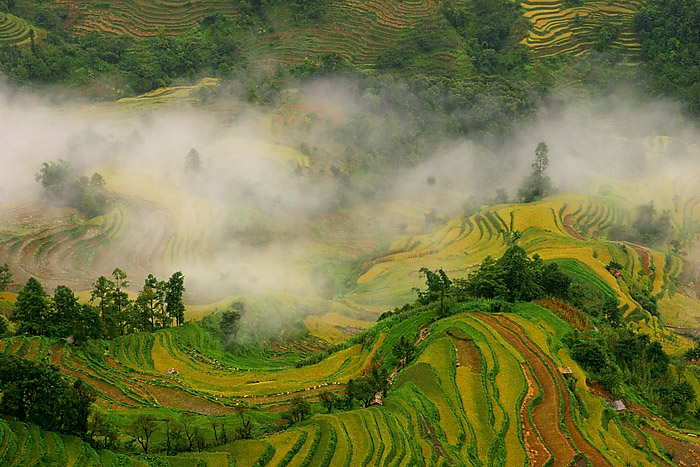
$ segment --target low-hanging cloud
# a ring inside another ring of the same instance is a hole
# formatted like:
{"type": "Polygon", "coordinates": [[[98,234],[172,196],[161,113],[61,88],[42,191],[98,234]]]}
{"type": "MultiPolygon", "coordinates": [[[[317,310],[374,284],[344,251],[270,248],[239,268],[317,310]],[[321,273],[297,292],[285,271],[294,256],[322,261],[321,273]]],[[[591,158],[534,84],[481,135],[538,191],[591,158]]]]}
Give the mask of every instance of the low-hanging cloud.
{"type": "MultiPolygon", "coordinates": [[[[314,258],[325,255],[313,245],[318,225],[330,226],[329,215],[394,200],[412,200],[427,212],[432,208],[445,215],[454,215],[468,196],[484,201],[493,198],[497,188],[504,188],[512,198],[530,167],[538,141],[549,144],[550,174],[559,191],[584,190],[592,178],[600,176],[639,181],[651,173],[692,168],[699,148],[696,127],[684,119],[675,105],[654,100],[634,101],[611,97],[583,104],[563,105],[524,123],[509,138],[487,148],[464,139],[442,141],[431,156],[409,167],[398,165],[368,191],[373,196],[347,197],[350,186],[332,172],[333,164],[346,164],[340,156],[323,169],[305,167],[304,155],[276,146],[280,143],[297,148],[304,142],[328,152],[347,150],[334,145],[331,134],[351,124],[375,104],[372,95],[358,93],[351,80],[327,78],[304,86],[297,94],[299,100],[332,109],[325,126],[301,125],[283,137],[273,134],[266,116],[251,108],[230,119],[216,112],[170,107],[131,111],[127,106],[89,105],[58,106],[29,95],[18,95],[6,87],[0,88],[0,139],[0,207],[39,201],[42,187],[33,178],[43,162],[64,158],[86,175],[101,172],[122,211],[122,230],[99,250],[77,286],[89,287],[90,280],[119,266],[133,277],[136,290],[147,272],[163,276],[180,269],[185,273],[190,296],[204,302],[251,291],[279,290],[306,295],[319,295],[317,278],[313,277],[314,258]],[[672,137],[664,155],[652,158],[650,143],[658,134],[672,137]],[[199,172],[185,171],[185,156],[195,147],[203,160],[199,172]]],[[[34,270],[52,285],[71,280],[72,268],[51,272],[34,270]]],[[[400,220],[386,216],[386,235],[401,232],[400,220]]],[[[384,130],[376,117],[366,138],[380,140],[384,130]]],[[[407,120],[400,131],[415,131],[407,120]]]]}

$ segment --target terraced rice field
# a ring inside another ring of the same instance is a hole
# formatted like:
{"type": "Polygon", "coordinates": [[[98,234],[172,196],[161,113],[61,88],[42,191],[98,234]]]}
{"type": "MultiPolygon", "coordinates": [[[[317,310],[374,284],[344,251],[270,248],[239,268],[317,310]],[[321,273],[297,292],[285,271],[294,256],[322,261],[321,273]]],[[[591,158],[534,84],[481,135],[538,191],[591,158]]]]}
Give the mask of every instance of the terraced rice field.
{"type": "Polygon", "coordinates": [[[73,27],[78,31],[86,31],[96,30],[116,34],[126,34],[143,37],[156,35],[158,29],[162,27],[167,34],[176,34],[185,32],[207,16],[218,14],[235,17],[239,14],[234,2],[222,2],[214,0],[202,0],[198,1],[176,0],[159,1],[155,0],[123,0],[107,3],[97,0],[77,3],[60,0],[59,4],[66,5],[77,20],[73,27]]]}
{"type": "Polygon", "coordinates": [[[98,275],[110,275],[116,264],[125,269],[138,278],[159,270],[163,259],[163,251],[173,226],[168,213],[154,204],[132,197],[118,199],[112,212],[83,224],[75,224],[70,220],[70,210],[48,209],[42,205],[25,205],[2,211],[3,224],[0,228],[0,253],[6,257],[17,281],[24,281],[31,275],[50,288],[62,283],[78,290],[87,290],[98,275]]]}
{"type": "Polygon", "coordinates": [[[435,13],[436,3],[431,0],[397,0],[369,1],[350,0],[341,2],[330,2],[325,17],[312,27],[284,28],[278,32],[263,35],[251,46],[256,56],[271,56],[284,63],[298,63],[308,57],[312,58],[326,53],[336,53],[360,65],[369,65],[374,63],[381,52],[401,39],[404,33],[414,27],[419,22],[432,17],[435,13]]]}
{"type": "Polygon", "coordinates": [[[42,35],[42,31],[26,22],[26,21],[11,14],[0,12],[0,43],[9,43],[15,45],[25,45],[30,43],[31,39],[31,31],[33,31],[37,40],[42,35]]]}
{"type": "Polygon", "coordinates": [[[547,57],[562,53],[574,55],[578,55],[589,52],[597,42],[600,28],[608,22],[616,27],[618,31],[610,45],[625,54],[632,54],[639,51],[640,45],[633,29],[633,16],[639,3],[635,0],[587,1],[578,6],[567,8],[558,0],[527,0],[519,3],[525,11],[524,16],[531,22],[531,28],[522,43],[530,46],[537,57],[547,57]]]}
{"type": "MultiPolygon", "coordinates": [[[[265,463],[272,465],[404,465],[445,462],[472,465],[544,465],[567,466],[576,460],[598,466],[617,465],[646,459],[650,452],[648,445],[633,442],[632,432],[614,417],[605,433],[599,432],[600,420],[594,420],[606,406],[606,402],[590,395],[584,385],[578,385],[572,394],[557,367],[572,364],[578,378],[582,371],[567,359],[561,359],[552,349],[569,328],[547,311],[533,305],[521,305],[513,315],[462,314],[432,323],[428,337],[420,346],[421,356],[399,374],[381,406],[317,416],[296,425],[286,432],[228,448],[240,465],[250,466],[265,463]],[[592,420],[582,417],[576,406],[583,402],[592,420]],[[605,444],[616,449],[598,449],[605,444]]],[[[390,331],[382,347],[402,333],[403,325],[390,331]]],[[[411,326],[428,321],[419,315],[411,326]]]]}

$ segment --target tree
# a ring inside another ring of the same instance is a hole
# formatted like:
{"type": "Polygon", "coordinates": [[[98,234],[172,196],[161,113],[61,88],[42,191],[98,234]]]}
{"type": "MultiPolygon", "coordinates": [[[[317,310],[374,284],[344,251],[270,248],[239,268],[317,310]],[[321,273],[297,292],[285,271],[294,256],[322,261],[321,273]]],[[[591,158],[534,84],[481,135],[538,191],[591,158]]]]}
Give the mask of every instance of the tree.
{"type": "Polygon", "coordinates": [[[88,428],[88,415],[90,406],[95,399],[94,391],[80,379],[71,384],[63,378],[58,368],[52,365],[44,365],[14,356],[1,354],[0,361],[0,414],[14,417],[20,421],[35,424],[47,430],[84,437],[88,428]]]}
{"type": "Polygon", "coordinates": [[[111,422],[100,412],[96,411],[92,411],[89,416],[87,422],[87,438],[94,447],[106,449],[114,449],[116,445],[119,436],[119,432],[111,422]]]}
{"type": "Polygon", "coordinates": [[[195,173],[200,171],[202,163],[201,161],[201,157],[199,153],[195,148],[191,148],[189,152],[186,157],[185,164],[185,170],[188,172],[193,172],[195,173]]]}
{"type": "Polygon", "coordinates": [[[164,421],[164,427],[163,431],[165,438],[165,449],[167,455],[175,455],[180,447],[183,435],[182,428],[178,422],[170,418],[166,418],[164,421]]]}
{"type": "Polygon", "coordinates": [[[139,329],[153,331],[160,327],[167,327],[168,321],[168,317],[165,307],[166,282],[158,280],[150,273],[145,280],[143,287],[136,299],[135,306],[138,319],[139,329]]]}
{"type": "Polygon", "coordinates": [[[537,147],[535,153],[536,156],[531,165],[532,170],[529,176],[524,180],[523,184],[519,187],[517,196],[518,201],[528,203],[542,198],[549,195],[552,192],[551,179],[544,173],[549,165],[548,148],[544,142],[540,142],[537,147]]]}
{"type": "Polygon", "coordinates": [[[114,316],[121,335],[124,335],[127,331],[127,327],[132,320],[130,318],[130,310],[131,304],[127,293],[122,289],[128,287],[129,283],[127,279],[127,274],[119,268],[115,268],[112,273],[114,287],[112,289],[109,297],[112,303],[114,316]]]}
{"type": "Polygon", "coordinates": [[[511,302],[520,301],[529,301],[539,297],[542,293],[542,289],[536,282],[534,273],[531,265],[531,261],[522,247],[515,245],[510,247],[505,251],[503,256],[496,262],[496,266],[500,271],[500,276],[504,286],[507,291],[506,296],[502,297],[511,302]]]}
{"type": "Polygon", "coordinates": [[[171,320],[175,320],[177,326],[184,324],[184,317],[185,307],[182,300],[183,294],[185,290],[184,283],[184,276],[181,271],[176,271],[168,280],[166,287],[165,301],[166,305],[166,313],[171,320]]]}
{"type": "Polygon", "coordinates": [[[339,404],[338,398],[335,394],[330,391],[324,391],[319,395],[322,405],[327,409],[327,413],[332,413],[333,409],[339,404]]]}
{"type": "Polygon", "coordinates": [[[8,285],[12,284],[12,274],[9,267],[8,263],[4,263],[0,268],[0,292],[6,291],[8,285]]]}
{"type": "Polygon", "coordinates": [[[35,278],[30,277],[24,287],[19,293],[13,309],[12,320],[19,322],[18,333],[25,333],[31,335],[41,335],[46,332],[51,310],[51,301],[41,285],[35,278]]]}
{"type": "Polygon", "coordinates": [[[251,439],[252,437],[253,423],[250,417],[244,417],[245,408],[241,405],[235,406],[235,411],[239,414],[241,421],[241,426],[235,429],[236,434],[238,437],[238,439],[251,439]]]}
{"type": "Polygon", "coordinates": [[[230,305],[230,309],[222,312],[219,328],[224,341],[228,343],[234,340],[238,332],[240,325],[240,320],[245,309],[243,302],[234,302],[230,305]]]}
{"type": "Polygon", "coordinates": [[[115,283],[104,276],[100,276],[93,284],[93,289],[91,292],[90,304],[98,302],[98,307],[102,323],[104,328],[103,333],[105,338],[112,338],[118,336],[119,325],[114,308],[112,299],[115,288],[115,283]]]}
{"type": "Polygon", "coordinates": [[[440,316],[445,316],[445,296],[449,293],[452,282],[447,276],[443,269],[441,268],[435,271],[431,271],[424,267],[419,270],[419,274],[423,277],[426,277],[426,282],[427,290],[424,292],[417,289],[413,289],[417,292],[419,302],[424,305],[425,305],[438,300],[440,301],[440,307],[439,312],[440,316]]]}
{"type": "Polygon", "coordinates": [[[151,438],[158,428],[155,416],[151,414],[141,414],[133,421],[130,427],[131,436],[139,443],[146,454],[149,452],[149,446],[151,438]]]}
{"type": "Polygon", "coordinates": [[[293,424],[301,421],[305,419],[310,415],[311,411],[311,407],[309,403],[298,395],[292,399],[290,409],[284,413],[283,413],[282,417],[286,420],[293,424]]]}
{"type": "Polygon", "coordinates": [[[416,349],[414,344],[411,339],[406,338],[403,334],[400,339],[397,343],[393,345],[392,350],[393,353],[400,362],[403,367],[412,359],[415,354],[416,349]]]}
{"type": "Polygon", "coordinates": [[[55,290],[53,301],[55,312],[52,316],[49,335],[57,337],[66,337],[71,334],[75,326],[75,322],[81,318],[81,307],[76,297],[71,289],[63,285],[58,285],[55,290]]]}
{"type": "Polygon", "coordinates": [[[620,327],[622,323],[622,315],[619,308],[619,300],[615,297],[606,297],[605,301],[603,305],[602,310],[603,314],[611,326],[614,328],[620,327]]]}
{"type": "Polygon", "coordinates": [[[192,451],[194,446],[195,441],[194,420],[194,415],[191,413],[183,413],[180,418],[180,426],[182,427],[182,431],[186,438],[188,443],[187,448],[188,451],[192,451]]]}
{"type": "Polygon", "coordinates": [[[387,371],[378,367],[374,367],[371,373],[366,375],[349,380],[346,389],[346,394],[351,401],[356,400],[360,401],[364,407],[368,407],[374,398],[376,394],[385,391],[388,385],[388,379],[387,371]]]}

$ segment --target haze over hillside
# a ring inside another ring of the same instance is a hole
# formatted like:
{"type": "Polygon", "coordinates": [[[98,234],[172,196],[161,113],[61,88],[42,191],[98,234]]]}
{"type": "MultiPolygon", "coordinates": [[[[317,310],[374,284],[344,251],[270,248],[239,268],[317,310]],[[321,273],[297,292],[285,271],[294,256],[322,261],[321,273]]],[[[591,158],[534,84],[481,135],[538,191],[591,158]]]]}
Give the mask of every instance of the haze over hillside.
{"type": "Polygon", "coordinates": [[[700,191],[697,68],[693,62],[700,48],[694,21],[700,8],[695,0],[510,2],[313,0],[68,2],[0,1],[0,465],[209,465],[402,465],[665,466],[700,465],[700,248],[700,191]]]}

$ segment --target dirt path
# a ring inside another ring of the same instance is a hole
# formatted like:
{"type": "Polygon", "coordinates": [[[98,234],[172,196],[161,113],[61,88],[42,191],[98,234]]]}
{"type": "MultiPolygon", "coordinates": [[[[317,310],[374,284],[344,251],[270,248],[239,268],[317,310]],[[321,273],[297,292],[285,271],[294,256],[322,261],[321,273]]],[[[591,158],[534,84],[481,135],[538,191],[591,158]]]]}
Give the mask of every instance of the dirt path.
{"type": "Polygon", "coordinates": [[[644,272],[647,276],[651,271],[650,267],[651,261],[651,256],[647,249],[639,245],[627,242],[622,243],[626,245],[634,250],[639,254],[644,272]]]}
{"type": "Polygon", "coordinates": [[[565,383],[554,362],[531,341],[527,338],[524,330],[516,323],[504,316],[495,316],[479,314],[480,318],[499,332],[514,347],[520,352],[530,365],[543,390],[543,402],[533,409],[533,419],[538,430],[547,447],[553,452],[555,457],[554,466],[560,466],[567,465],[574,457],[576,450],[571,444],[570,440],[559,430],[559,425],[553,421],[563,418],[575,446],[596,466],[609,466],[610,464],[595,447],[586,440],[572,420],[569,410],[570,403],[568,390],[564,387],[565,383]],[[559,399],[563,399],[564,405],[567,409],[561,414],[559,407],[559,399]]]}
{"type": "Polygon", "coordinates": [[[673,455],[672,461],[680,466],[696,466],[700,465],[700,445],[675,438],[648,426],[644,426],[640,428],[644,433],[657,439],[661,444],[665,451],[673,455]]]}
{"type": "Polygon", "coordinates": [[[579,240],[585,240],[585,238],[576,231],[573,227],[573,219],[571,215],[568,215],[564,218],[563,223],[564,227],[567,233],[571,236],[579,240]]]}
{"type": "Polygon", "coordinates": [[[528,388],[526,395],[520,407],[521,427],[525,445],[532,467],[544,466],[551,456],[551,454],[539,436],[529,417],[528,408],[529,404],[541,393],[535,382],[530,369],[527,365],[523,364],[522,368],[527,380],[528,388]]]}

